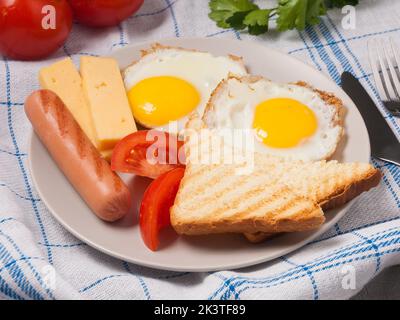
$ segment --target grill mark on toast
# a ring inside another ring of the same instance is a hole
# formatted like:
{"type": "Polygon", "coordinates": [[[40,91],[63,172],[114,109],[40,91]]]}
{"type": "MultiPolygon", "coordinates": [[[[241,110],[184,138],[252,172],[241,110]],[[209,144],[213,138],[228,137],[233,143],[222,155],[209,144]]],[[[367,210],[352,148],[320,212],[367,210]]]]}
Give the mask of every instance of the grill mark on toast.
{"type": "Polygon", "coordinates": [[[204,197],[200,197],[202,200],[210,198],[215,198],[215,194],[217,191],[219,195],[223,189],[218,190],[214,190],[213,195],[214,196],[207,196],[206,190],[211,187],[214,188],[218,185],[219,186],[220,186],[220,182],[225,180],[223,179],[226,177],[230,177],[228,178],[236,180],[240,177],[238,176],[233,175],[234,169],[232,168],[229,170],[225,170],[221,172],[218,172],[218,174],[213,176],[209,176],[207,180],[202,183],[195,182],[192,184],[191,179],[187,180],[185,180],[185,184],[186,182],[188,187],[187,187],[186,191],[190,193],[192,193],[204,195],[204,197]],[[192,190],[191,185],[196,185],[192,190]]]}
{"type": "MultiPolygon", "coordinates": [[[[263,198],[258,202],[251,205],[246,208],[235,214],[232,218],[238,219],[242,219],[251,218],[250,216],[257,210],[265,208],[267,211],[266,205],[272,206],[272,209],[269,213],[265,212],[264,216],[261,219],[265,219],[267,214],[269,219],[275,219],[276,216],[286,211],[295,205],[296,196],[295,198],[284,199],[287,200],[277,207],[273,205],[278,201],[282,201],[282,198],[279,193],[275,193],[267,199],[263,198]]],[[[259,215],[253,218],[260,219],[259,215]]]]}
{"type": "MultiPolygon", "coordinates": [[[[247,191],[243,193],[239,196],[235,198],[235,200],[231,202],[227,205],[221,206],[216,208],[207,215],[211,216],[215,219],[225,213],[223,212],[236,207],[241,203],[246,200],[250,202],[248,198],[253,199],[265,192],[265,186],[256,186],[256,187],[247,191]]],[[[248,206],[241,211],[242,213],[251,214],[250,210],[251,211],[258,207],[262,200],[248,206]]],[[[275,191],[272,195],[268,197],[268,203],[272,203],[279,197],[275,194],[279,191],[275,191]]],[[[237,213],[235,213],[229,217],[236,216],[237,213]]]]}
{"type": "MultiPolygon", "coordinates": [[[[226,198],[230,196],[232,191],[236,191],[239,187],[241,187],[250,181],[243,179],[239,179],[239,181],[232,181],[230,187],[226,188],[220,185],[218,189],[213,192],[213,196],[207,196],[196,198],[196,200],[201,201],[206,201],[210,199],[217,198],[221,199],[226,198]]],[[[205,187],[203,190],[201,188],[199,193],[203,191],[203,195],[205,195],[204,191],[205,187]]],[[[217,183],[212,186],[216,188],[217,183]]],[[[239,178],[239,177],[240,176],[236,177],[239,178]]]]}

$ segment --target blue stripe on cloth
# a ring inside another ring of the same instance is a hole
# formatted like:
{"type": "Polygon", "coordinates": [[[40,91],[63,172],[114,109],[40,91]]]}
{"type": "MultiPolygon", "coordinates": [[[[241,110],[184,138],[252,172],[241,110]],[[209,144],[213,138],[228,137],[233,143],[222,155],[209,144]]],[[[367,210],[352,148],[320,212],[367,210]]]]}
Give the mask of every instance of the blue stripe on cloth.
{"type": "Polygon", "coordinates": [[[33,287],[20,267],[15,263],[11,263],[15,261],[15,260],[9,252],[5,246],[0,243],[0,259],[4,266],[9,265],[9,267],[4,269],[7,270],[11,277],[19,288],[30,298],[36,300],[44,300],[43,296],[33,287]]]}
{"type": "Polygon", "coordinates": [[[233,31],[235,35],[238,40],[242,40],[240,34],[240,32],[236,30],[233,30],[233,31]]]}
{"type": "Polygon", "coordinates": [[[12,152],[2,149],[0,149],[0,153],[3,153],[8,154],[14,156],[27,156],[27,154],[25,153],[16,153],[12,152]]]}
{"type": "MultiPolygon", "coordinates": [[[[341,233],[341,235],[343,235],[366,228],[373,226],[375,226],[389,222],[400,220],[400,216],[396,216],[394,217],[393,217],[367,224],[352,228],[341,233]]],[[[333,238],[337,236],[338,235],[333,235],[335,236],[331,236],[323,238],[318,239],[313,241],[308,244],[309,245],[325,241],[333,238]]]]}
{"type": "Polygon", "coordinates": [[[392,175],[392,177],[396,184],[400,187],[400,172],[399,167],[393,164],[388,164],[386,167],[392,175]]]}
{"type": "Polygon", "coordinates": [[[234,33],[237,31],[233,29],[226,29],[228,30],[224,30],[209,34],[204,37],[210,38],[208,37],[213,37],[226,33],[234,33]]]}
{"type": "Polygon", "coordinates": [[[24,298],[15,292],[1,276],[0,274],[0,293],[2,293],[5,297],[10,298],[16,300],[24,300],[24,298]]]}
{"type": "Polygon", "coordinates": [[[239,296],[237,293],[234,285],[232,285],[232,281],[236,280],[235,279],[234,277],[229,278],[225,277],[221,274],[214,274],[214,275],[222,280],[222,287],[228,289],[224,292],[226,293],[219,299],[223,300],[227,300],[229,298],[230,294],[233,294],[235,300],[240,300],[239,296]]]}
{"type": "Polygon", "coordinates": [[[322,71],[322,69],[320,65],[317,61],[312,51],[308,45],[308,44],[304,37],[303,33],[299,31],[298,33],[301,39],[305,45],[309,55],[311,59],[319,71],[322,71]]]}
{"type": "MultiPolygon", "coordinates": [[[[387,187],[394,199],[398,207],[399,209],[400,207],[400,199],[397,193],[392,186],[386,176],[387,175],[383,175],[382,179],[384,183],[387,187]]],[[[376,162],[374,159],[373,160],[372,158],[372,162],[375,166],[376,162]]]]}
{"type": "MultiPolygon", "coordinates": [[[[350,41],[363,39],[374,36],[387,34],[396,32],[400,31],[400,28],[394,28],[385,31],[381,31],[377,32],[369,33],[362,35],[352,37],[345,39],[335,40],[331,42],[328,42],[324,44],[319,44],[321,45],[309,47],[312,49],[316,49],[318,47],[325,47],[331,45],[332,43],[336,43],[336,44],[344,42],[350,42],[350,41]]],[[[297,48],[299,49],[294,49],[288,52],[290,54],[296,53],[307,50],[307,48],[297,48]]]]}
{"type": "Polygon", "coordinates": [[[120,274],[116,274],[114,275],[110,275],[106,277],[100,279],[85,287],[79,290],[80,294],[81,293],[85,292],[95,287],[105,281],[109,279],[124,277],[128,276],[129,275],[120,274]]]}
{"type": "Polygon", "coordinates": [[[381,260],[379,254],[379,249],[375,242],[368,238],[369,237],[364,236],[361,234],[357,232],[354,232],[352,233],[364,240],[372,246],[376,252],[376,260],[377,260],[375,272],[376,275],[379,271],[381,263],[381,260]]]}
{"type": "Polygon", "coordinates": [[[30,260],[34,260],[47,261],[43,258],[41,257],[21,257],[23,258],[16,259],[12,259],[9,263],[5,265],[1,268],[0,269],[0,273],[4,270],[8,268],[12,265],[17,263],[21,261],[30,260]]]}
{"type": "Polygon", "coordinates": [[[24,106],[24,103],[19,103],[13,102],[7,103],[9,102],[0,102],[0,105],[8,106],[10,104],[14,106],[24,106]]]}
{"type": "MultiPolygon", "coordinates": [[[[239,290],[239,295],[245,291],[252,288],[268,288],[283,284],[288,282],[297,280],[304,277],[306,275],[302,274],[289,279],[286,279],[277,283],[271,283],[264,285],[270,281],[254,281],[256,282],[246,281],[253,285],[248,285],[244,287],[239,290]]],[[[375,253],[371,254],[349,259],[345,261],[335,263],[313,271],[314,273],[318,273],[324,271],[351,263],[366,260],[375,257],[375,253]]],[[[380,253],[379,254],[380,257],[394,253],[400,252],[400,248],[393,249],[387,250],[380,253]]]]}
{"type": "MultiPolygon", "coordinates": [[[[6,91],[8,106],[7,105],[8,126],[10,135],[17,155],[21,154],[16,138],[14,131],[12,119],[11,96],[11,77],[9,65],[7,58],[4,58],[4,60],[6,71],[6,91]]],[[[37,206],[36,202],[34,199],[32,190],[28,180],[27,174],[25,170],[24,165],[20,156],[17,156],[17,160],[22,174],[25,185],[26,190],[29,198],[31,198],[31,202],[38,225],[43,239],[45,243],[48,243],[47,235],[46,234],[40,213],[37,206]]],[[[52,253],[50,248],[47,248],[47,252],[49,263],[52,264],[52,253]]]]}
{"type": "Polygon", "coordinates": [[[82,243],[68,244],[44,244],[40,242],[38,242],[39,245],[44,246],[48,246],[56,248],[69,248],[85,246],[88,244],[81,242],[82,243]]]}
{"type": "MultiPolygon", "coordinates": [[[[311,49],[315,49],[318,47],[326,47],[334,43],[337,44],[344,42],[351,42],[349,41],[364,39],[369,37],[387,34],[392,33],[399,31],[400,31],[400,28],[394,28],[388,30],[370,33],[365,34],[348,38],[346,39],[334,40],[331,42],[329,42],[315,46],[310,47],[311,49]]],[[[290,54],[296,53],[307,50],[307,48],[302,48],[294,49],[288,52],[290,54]]]]}
{"type": "MultiPolygon", "coordinates": [[[[335,250],[327,255],[324,255],[304,265],[308,270],[314,268],[342,259],[370,251],[374,251],[374,253],[369,256],[377,256],[373,246],[369,243],[367,243],[364,241],[359,241],[335,250]]],[[[289,278],[296,275],[301,274],[305,271],[303,267],[296,267],[276,275],[256,279],[240,276],[235,276],[230,279],[231,284],[235,289],[239,286],[247,282],[258,281],[266,281],[273,282],[289,278]],[[234,281],[238,281],[237,283],[233,283],[234,281]]],[[[380,248],[387,247],[400,240],[400,227],[398,227],[376,233],[370,236],[371,242],[386,240],[386,241],[377,245],[380,248]],[[388,238],[394,238],[394,241],[388,241],[388,238]]],[[[208,299],[213,299],[227,287],[224,284],[212,294],[208,299]]]]}
{"type": "Polygon", "coordinates": [[[307,266],[301,265],[296,264],[288,259],[287,257],[283,256],[279,258],[292,266],[300,267],[306,272],[310,279],[313,291],[313,298],[314,300],[318,300],[319,298],[319,293],[317,284],[313,275],[313,273],[307,266]]]}
{"type": "MultiPolygon", "coordinates": [[[[246,285],[238,291],[239,296],[243,292],[249,289],[254,288],[268,288],[280,285],[289,282],[294,281],[307,276],[307,274],[298,272],[299,273],[294,274],[293,273],[294,277],[269,280],[258,279],[256,280],[245,280],[237,285],[246,285]],[[277,282],[275,281],[280,280],[277,282]]],[[[343,261],[337,262],[327,265],[315,270],[313,270],[314,274],[344,265],[357,261],[361,261],[375,257],[375,253],[366,255],[360,256],[343,261]]],[[[382,256],[400,251],[400,247],[382,252],[378,255],[382,256]]]]}
{"type": "Polygon", "coordinates": [[[133,273],[130,268],[128,263],[126,261],[122,261],[122,264],[125,270],[129,273],[137,278],[142,288],[147,299],[148,300],[152,299],[151,298],[150,292],[147,285],[146,284],[142,277],[139,276],[133,273]]]}
{"type": "Polygon", "coordinates": [[[0,187],[4,187],[6,188],[21,199],[29,201],[34,201],[38,202],[42,200],[34,198],[33,199],[28,197],[26,197],[18,193],[10,187],[7,185],[3,183],[0,183],[0,187]]]}
{"type": "MultiPolygon", "coordinates": [[[[340,83],[340,75],[336,67],[335,66],[324,48],[318,47],[317,51],[322,61],[323,61],[327,68],[328,72],[331,77],[336,83],[340,83]]],[[[309,37],[314,45],[316,45],[320,44],[320,41],[318,36],[313,27],[309,26],[306,28],[306,32],[309,37]]]]}
{"type": "Polygon", "coordinates": [[[123,26],[123,22],[122,22],[118,25],[119,35],[119,42],[115,43],[111,46],[113,48],[117,46],[121,46],[122,47],[129,44],[126,40],[125,42],[125,34],[123,26]]]}
{"type": "MultiPolygon", "coordinates": [[[[45,284],[40,274],[32,264],[27,260],[25,260],[26,265],[27,264],[33,275],[51,299],[54,299],[53,293],[50,290],[45,284]]],[[[13,239],[3,231],[1,229],[0,232],[0,236],[1,236],[5,237],[12,246],[20,256],[21,257],[25,257],[28,255],[25,255],[13,239]]]]}
{"type": "Polygon", "coordinates": [[[169,8],[174,25],[175,32],[175,36],[178,37],[180,37],[180,32],[176,16],[173,7],[176,2],[175,0],[175,3],[171,3],[171,1],[169,0],[165,0],[166,3],[168,8],[169,8]]]}
{"type": "Polygon", "coordinates": [[[10,221],[17,221],[12,217],[6,217],[8,218],[3,218],[0,220],[0,224],[10,221]]]}
{"type": "Polygon", "coordinates": [[[343,53],[339,47],[337,43],[334,43],[334,39],[327,27],[323,22],[318,25],[318,26],[321,33],[330,44],[329,47],[332,51],[337,60],[339,61],[343,69],[340,73],[344,71],[348,71],[353,73],[354,75],[354,71],[349,62],[347,58],[343,53]]]}

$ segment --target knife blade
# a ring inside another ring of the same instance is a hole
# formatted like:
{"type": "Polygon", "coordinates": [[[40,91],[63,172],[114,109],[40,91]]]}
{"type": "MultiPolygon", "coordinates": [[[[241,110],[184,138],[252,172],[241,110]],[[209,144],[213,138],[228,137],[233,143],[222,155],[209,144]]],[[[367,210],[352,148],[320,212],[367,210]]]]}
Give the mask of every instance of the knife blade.
{"type": "Polygon", "coordinates": [[[400,166],[400,143],[383,116],[370,96],[358,80],[349,72],[344,72],[341,77],[343,89],[353,101],[357,107],[363,118],[367,128],[371,145],[371,153],[374,157],[400,166]]]}

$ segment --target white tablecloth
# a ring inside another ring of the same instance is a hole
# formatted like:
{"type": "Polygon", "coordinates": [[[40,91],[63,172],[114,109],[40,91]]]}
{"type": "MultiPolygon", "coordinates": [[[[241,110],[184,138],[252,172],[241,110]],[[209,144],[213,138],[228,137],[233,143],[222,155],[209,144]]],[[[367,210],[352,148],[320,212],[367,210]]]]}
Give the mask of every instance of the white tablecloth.
{"type": "MultiPolygon", "coordinates": [[[[346,216],[328,232],[312,243],[293,253],[273,261],[239,271],[227,271],[207,273],[178,273],[153,270],[115,259],[98,252],[75,238],[55,221],[37,194],[28,171],[30,125],[24,114],[23,103],[26,96],[33,90],[38,88],[37,73],[40,68],[69,54],[76,63],[80,55],[91,54],[100,55],[109,53],[113,49],[136,42],[174,37],[223,37],[257,42],[278,49],[310,64],[339,82],[341,73],[346,70],[356,75],[379,104],[367,56],[366,44],[368,39],[391,36],[396,39],[400,33],[400,3],[394,0],[364,1],[357,9],[357,22],[355,30],[344,30],[341,25],[342,13],[338,10],[330,11],[320,24],[300,33],[296,31],[279,34],[272,31],[267,36],[255,37],[229,30],[218,29],[208,17],[208,0],[146,0],[140,11],[118,27],[99,30],[74,25],[72,34],[64,47],[46,61],[36,62],[20,62],[1,58],[0,67],[0,297],[6,299],[154,299],[164,298],[235,299],[306,299],[349,298],[358,292],[375,276],[387,267],[400,263],[400,168],[372,159],[374,165],[382,169],[384,177],[379,187],[357,199],[346,216]]],[[[400,121],[385,114],[394,132],[400,137],[400,121]]],[[[256,1],[264,5],[272,1],[256,1]]]]}

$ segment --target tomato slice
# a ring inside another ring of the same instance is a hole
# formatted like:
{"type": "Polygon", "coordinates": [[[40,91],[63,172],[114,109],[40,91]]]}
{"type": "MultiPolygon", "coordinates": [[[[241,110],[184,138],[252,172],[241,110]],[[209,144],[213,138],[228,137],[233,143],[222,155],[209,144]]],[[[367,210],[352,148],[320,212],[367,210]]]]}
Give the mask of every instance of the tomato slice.
{"type": "Polygon", "coordinates": [[[170,209],[174,202],[179,186],[181,180],[184,174],[185,168],[176,168],[163,174],[151,183],[144,193],[140,208],[140,226],[142,237],[146,246],[153,251],[156,251],[159,245],[159,233],[161,229],[170,225],[170,209]]]}
{"type": "Polygon", "coordinates": [[[154,130],[141,130],[129,135],[121,140],[114,148],[111,161],[111,166],[112,170],[125,173],[130,173],[155,179],[162,174],[175,168],[184,166],[183,141],[179,141],[177,136],[163,132],[154,130]]]}

